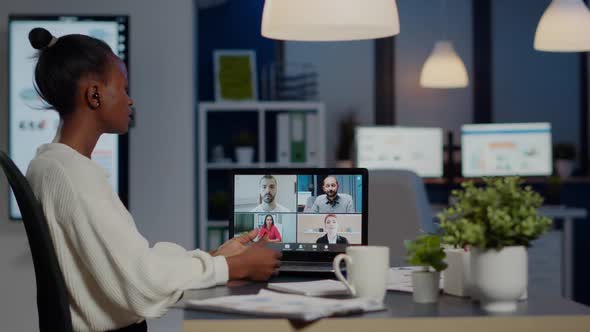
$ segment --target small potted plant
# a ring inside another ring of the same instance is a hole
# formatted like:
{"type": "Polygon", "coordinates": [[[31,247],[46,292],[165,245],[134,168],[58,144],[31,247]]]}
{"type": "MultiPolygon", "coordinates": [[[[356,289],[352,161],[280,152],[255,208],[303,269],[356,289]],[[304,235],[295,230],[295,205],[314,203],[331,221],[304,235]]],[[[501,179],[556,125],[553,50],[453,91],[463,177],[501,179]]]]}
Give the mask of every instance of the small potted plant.
{"type": "Polygon", "coordinates": [[[542,197],[528,186],[523,187],[521,178],[516,177],[484,179],[484,186],[478,187],[472,182],[464,182],[461,190],[453,190],[452,195],[455,199],[455,204],[439,214],[442,235],[445,243],[453,243],[462,247],[467,246],[471,248],[471,281],[473,288],[485,311],[506,312],[515,310],[518,299],[526,293],[527,285],[527,249],[533,241],[550,228],[551,220],[538,214],[537,210],[543,202],[542,197]]]}
{"type": "Polygon", "coordinates": [[[554,153],[553,151],[555,162],[555,169],[558,176],[563,179],[569,177],[573,173],[575,160],[576,156],[576,149],[574,145],[570,143],[559,143],[554,146],[554,153]]]}
{"type": "Polygon", "coordinates": [[[235,153],[237,163],[242,164],[246,164],[253,163],[254,159],[254,155],[256,140],[254,135],[250,132],[246,130],[241,130],[238,134],[234,139],[235,153]]]}
{"type": "Polygon", "coordinates": [[[441,246],[441,238],[437,235],[426,234],[418,236],[414,241],[405,241],[404,243],[408,253],[408,262],[415,266],[422,266],[421,270],[412,271],[412,278],[413,298],[416,303],[432,303],[437,302],[440,289],[440,272],[446,268],[447,264],[444,262],[445,254],[441,246]]]}

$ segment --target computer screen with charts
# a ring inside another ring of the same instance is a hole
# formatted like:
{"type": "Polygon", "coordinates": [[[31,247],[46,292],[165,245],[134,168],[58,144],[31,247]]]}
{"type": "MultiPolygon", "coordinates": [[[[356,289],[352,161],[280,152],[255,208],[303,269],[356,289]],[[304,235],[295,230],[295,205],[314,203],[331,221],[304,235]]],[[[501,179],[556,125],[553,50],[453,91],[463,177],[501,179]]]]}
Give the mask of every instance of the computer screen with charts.
{"type": "Polygon", "coordinates": [[[347,245],[356,245],[367,244],[367,169],[242,169],[233,171],[233,211],[230,226],[230,237],[237,236],[259,228],[259,238],[266,236],[272,248],[283,251],[284,255],[306,254],[309,258],[322,253],[334,254],[344,252],[347,245]]]}
{"type": "Polygon", "coordinates": [[[404,169],[413,171],[422,177],[443,177],[443,130],[438,128],[397,127],[391,126],[367,126],[356,128],[355,138],[356,144],[356,166],[374,170],[404,169]]]}
{"type": "MultiPolygon", "coordinates": [[[[37,147],[46,143],[51,143],[55,136],[59,125],[59,115],[53,110],[49,110],[35,90],[34,79],[35,55],[37,51],[29,44],[28,33],[35,27],[45,28],[57,37],[69,34],[83,34],[102,40],[109,45],[113,52],[126,62],[129,56],[128,16],[83,16],[11,15],[9,19],[8,34],[9,43],[8,54],[8,73],[9,155],[22,172],[26,172],[28,165],[35,155],[37,147]]],[[[126,135],[107,134],[101,136],[91,157],[106,170],[114,190],[119,193],[123,202],[127,201],[127,152],[128,144],[126,135]]],[[[10,204],[10,218],[19,220],[21,215],[14,197],[11,193],[10,204]]]]}
{"type": "Polygon", "coordinates": [[[552,174],[552,150],[551,127],[550,123],[514,123],[512,124],[481,124],[463,125],[461,130],[462,168],[462,174],[466,177],[499,176],[517,175],[522,176],[547,176],[552,174]]]}

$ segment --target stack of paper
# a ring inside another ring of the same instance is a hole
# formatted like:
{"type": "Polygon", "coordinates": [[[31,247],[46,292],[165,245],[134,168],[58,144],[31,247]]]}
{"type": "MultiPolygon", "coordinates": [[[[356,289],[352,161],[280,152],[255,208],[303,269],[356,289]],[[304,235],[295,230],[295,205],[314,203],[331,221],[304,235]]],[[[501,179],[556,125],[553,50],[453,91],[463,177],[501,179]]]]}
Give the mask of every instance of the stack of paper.
{"type": "Polygon", "coordinates": [[[201,300],[190,300],[186,302],[187,307],[206,310],[231,313],[250,314],[248,315],[271,317],[279,317],[298,320],[309,321],[331,316],[352,314],[372,311],[385,310],[383,304],[376,300],[355,298],[353,299],[331,299],[310,297],[299,295],[277,293],[263,289],[256,295],[250,295],[230,296],[201,300]]]}
{"type": "Polygon", "coordinates": [[[341,295],[346,295],[350,293],[346,286],[341,282],[336,280],[326,279],[327,280],[322,280],[303,282],[270,283],[266,286],[270,289],[284,292],[304,295],[309,296],[318,296],[341,295]]]}

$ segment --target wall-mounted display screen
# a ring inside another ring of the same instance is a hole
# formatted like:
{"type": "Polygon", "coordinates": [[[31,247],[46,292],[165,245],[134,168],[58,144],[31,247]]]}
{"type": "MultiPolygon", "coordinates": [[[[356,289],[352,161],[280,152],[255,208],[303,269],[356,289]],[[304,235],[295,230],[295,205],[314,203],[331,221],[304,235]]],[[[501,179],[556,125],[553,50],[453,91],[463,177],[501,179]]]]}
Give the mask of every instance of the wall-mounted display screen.
{"type": "MultiPolygon", "coordinates": [[[[128,16],[9,16],[9,25],[8,29],[9,39],[8,51],[9,67],[9,156],[24,174],[39,145],[53,142],[59,123],[59,115],[53,110],[48,110],[35,90],[34,81],[34,68],[36,61],[35,55],[37,51],[29,44],[28,35],[30,30],[36,27],[41,27],[50,31],[56,38],[68,34],[83,34],[103,40],[108,44],[116,55],[126,62],[128,58],[128,16]]],[[[127,151],[126,140],[114,134],[102,135],[92,154],[92,159],[106,170],[115,191],[121,192],[121,167],[128,167],[120,161],[127,158],[121,155],[127,151]]],[[[10,218],[19,220],[21,216],[13,194],[10,195],[10,218]]]]}

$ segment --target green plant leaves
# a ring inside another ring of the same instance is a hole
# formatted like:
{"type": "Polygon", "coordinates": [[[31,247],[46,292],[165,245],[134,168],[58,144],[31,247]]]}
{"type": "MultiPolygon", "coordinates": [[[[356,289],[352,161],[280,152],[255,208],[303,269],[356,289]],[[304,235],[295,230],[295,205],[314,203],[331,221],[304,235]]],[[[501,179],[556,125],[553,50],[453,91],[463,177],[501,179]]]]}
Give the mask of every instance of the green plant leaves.
{"type": "Polygon", "coordinates": [[[437,271],[441,271],[447,268],[447,264],[443,261],[446,256],[441,246],[441,238],[436,235],[420,235],[413,241],[404,241],[404,244],[408,252],[408,262],[413,265],[420,266],[431,266],[437,271]]]}
{"type": "Polygon", "coordinates": [[[543,198],[528,186],[522,187],[523,181],[517,177],[503,177],[499,178],[485,178],[483,187],[477,187],[473,181],[462,183],[462,190],[453,190],[451,195],[457,199],[455,205],[446,209],[439,215],[443,243],[452,245],[456,247],[464,247],[468,245],[485,249],[493,248],[498,249],[507,246],[521,245],[529,247],[532,241],[550,228],[551,222],[549,218],[539,216],[537,209],[543,204],[543,198]]]}

